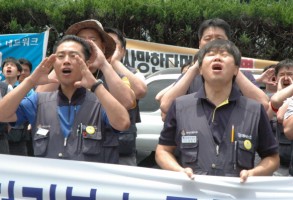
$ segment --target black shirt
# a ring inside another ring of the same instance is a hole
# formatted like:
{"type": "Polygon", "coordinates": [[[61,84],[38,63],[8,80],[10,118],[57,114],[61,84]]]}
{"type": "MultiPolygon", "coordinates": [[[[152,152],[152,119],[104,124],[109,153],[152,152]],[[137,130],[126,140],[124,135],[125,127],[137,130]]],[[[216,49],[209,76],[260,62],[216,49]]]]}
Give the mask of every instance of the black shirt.
{"type": "MultiPolygon", "coordinates": [[[[221,141],[222,135],[224,132],[232,111],[235,105],[236,101],[242,94],[234,87],[232,89],[229,98],[229,103],[223,105],[218,108],[207,99],[205,92],[202,86],[196,94],[192,98],[199,98],[207,119],[209,123],[215,142],[218,143],[221,141]],[[214,117],[212,116],[214,112],[214,117]]],[[[261,158],[277,153],[278,153],[278,145],[272,131],[268,117],[266,112],[263,106],[261,105],[260,117],[258,129],[258,142],[256,151],[257,151],[261,158]]],[[[159,140],[159,144],[163,145],[172,146],[176,146],[175,137],[177,133],[176,108],[175,100],[171,106],[167,114],[163,129],[160,136],[159,140]]],[[[193,118],[189,120],[194,120],[193,118]]]]}

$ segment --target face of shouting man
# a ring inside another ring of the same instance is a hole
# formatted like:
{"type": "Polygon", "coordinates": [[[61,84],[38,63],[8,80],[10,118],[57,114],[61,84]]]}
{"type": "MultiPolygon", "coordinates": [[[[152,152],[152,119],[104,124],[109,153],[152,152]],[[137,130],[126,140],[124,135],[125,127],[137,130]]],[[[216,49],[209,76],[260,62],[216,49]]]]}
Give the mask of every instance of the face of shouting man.
{"type": "Polygon", "coordinates": [[[286,59],[281,61],[276,65],[275,70],[275,78],[276,76],[277,89],[278,91],[285,88],[293,83],[293,60],[291,59],[286,59]]]}
{"type": "Polygon", "coordinates": [[[3,73],[6,79],[9,78],[13,78],[19,76],[21,72],[18,69],[17,65],[15,63],[8,61],[10,62],[6,62],[3,67],[3,73]]]}
{"type": "Polygon", "coordinates": [[[277,82],[280,84],[281,88],[284,88],[292,84],[293,76],[293,66],[291,67],[285,67],[280,69],[277,76],[277,82]]]}
{"type": "Polygon", "coordinates": [[[207,82],[208,80],[216,84],[220,82],[225,83],[226,83],[232,80],[232,77],[237,75],[238,69],[235,65],[235,62],[233,56],[226,51],[228,50],[222,49],[211,49],[205,56],[203,60],[203,66],[201,72],[207,82]]]}
{"type": "Polygon", "coordinates": [[[233,76],[236,76],[238,72],[238,68],[235,64],[234,56],[230,54],[226,49],[222,48],[212,48],[212,49],[208,51],[205,55],[203,60],[201,69],[201,73],[206,81],[217,85],[220,83],[225,84],[230,82],[233,78],[233,76]]]}
{"type": "Polygon", "coordinates": [[[206,45],[199,51],[198,55],[198,59],[200,70],[200,72],[204,79],[206,84],[213,85],[216,87],[220,87],[227,86],[233,82],[233,78],[237,75],[241,61],[241,54],[238,48],[231,42],[227,40],[214,40],[206,45]]]}
{"type": "Polygon", "coordinates": [[[82,45],[74,41],[65,41],[58,46],[55,53],[56,55],[56,60],[54,66],[54,68],[56,72],[57,77],[61,84],[62,85],[70,87],[73,87],[74,83],[77,81],[81,80],[81,74],[80,67],[75,56],[77,55],[81,57],[81,58],[85,60],[85,58],[82,45]]]}

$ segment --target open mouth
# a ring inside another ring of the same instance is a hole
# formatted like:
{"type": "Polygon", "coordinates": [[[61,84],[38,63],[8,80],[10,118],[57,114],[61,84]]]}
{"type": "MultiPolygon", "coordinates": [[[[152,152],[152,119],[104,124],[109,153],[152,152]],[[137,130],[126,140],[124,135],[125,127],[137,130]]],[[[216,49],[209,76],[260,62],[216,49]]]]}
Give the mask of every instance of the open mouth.
{"type": "Polygon", "coordinates": [[[288,81],[284,82],[283,81],[283,86],[287,87],[287,86],[291,85],[290,82],[286,82],[288,81]]]}
{"type": "Polygon", "coordinates": [[[62,73],[66,75],[70,74],[72,71],[72,70],[68,68],[64,68],[63,70],[62,68],[62,73]]]}
{"type": "Polygon", "coordinates": [[[212,70],[219,71],[223,70],[222,69],[222,65],[220,64],[213,64],[212,66],[212,70]]]}

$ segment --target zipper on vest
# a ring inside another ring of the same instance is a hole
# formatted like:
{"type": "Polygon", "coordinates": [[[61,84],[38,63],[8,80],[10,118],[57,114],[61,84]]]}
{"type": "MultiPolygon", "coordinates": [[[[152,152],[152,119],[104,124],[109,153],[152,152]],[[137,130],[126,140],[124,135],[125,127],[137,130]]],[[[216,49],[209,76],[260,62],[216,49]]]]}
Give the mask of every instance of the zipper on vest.
{"type": "Polygon", "coordinates": [[[68,110],[69,108],[68,113],[68,121],[70,121],[70,119],[71,111],[70,113],[71,109],[70,107],[71,105],[71,101],[69,99],[68,104],[68,110]]]}
{"type": "Polygon", "coordinates": [[[78,138],[78,145],[77,143],[78,152],[81,152],[82,150],[82,145],[83,141],[82,137],[83,139],[82,133],[83,135],[83,125],[81,122],[78,126],[78,135],[79,133],[78,138]]]}
{"type": "MultiPolygon", "coordinates": [[[[68,121],[70,121],[71,111],[70,104],[71,106],[71,102],[69,99],[69,104],[68,109],[69,107],[68,117],[68,121]]],[[[64,139],[64,147],[68,146],[67,145],[67,139],[69,136],[68,134],[64,139]]]]}
{"type": "Polygon", "coordinates": [[[64,147],[66,147],[67,143],[67,137],[65,137],[64,140],[64,147]]]}
{"type": "Polygon", "coordinates": [[[219,145],[216,145],[216,156],[220,155],[219,154],[219,145]]]}

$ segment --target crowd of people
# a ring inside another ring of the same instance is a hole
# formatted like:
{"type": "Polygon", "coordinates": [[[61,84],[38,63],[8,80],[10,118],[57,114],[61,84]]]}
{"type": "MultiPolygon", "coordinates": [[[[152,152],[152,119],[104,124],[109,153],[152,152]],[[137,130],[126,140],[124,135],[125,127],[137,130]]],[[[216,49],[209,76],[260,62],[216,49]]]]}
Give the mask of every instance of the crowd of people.
{"type": "MultiPolygon", "coordinates": [[[[19,86],[8,92],[3,92],[0,109],[9,108],[2,112],[0,121],[6,126],[17,127],[23,124],[29,124],[32,134],[33,156],[64,159],[135,165],[135,148],[136,128],[135,123],[140,121],[138,105],[138,101],[146,94],[146,85],[139,71],[130,71],[120,62],[125,53],[126,41],[121,32],[116,29],[108,28],[109,34],[105,32],[101,23],[96,20],[86,20],[74,24],[66,30],[65,35],[54,47],[54,53],[40,63],[30,76],[26,77],[19,86]],[[35,91],[28,94],[31,89],[35,91]]],[[[2,141],[7,147],[0,153],[10,153],[7,139],[9,133],[1,130],[2,141]]],[[[2,71],[5,73],[5,66],[2,71]]]]}
{"type": "MultiPolygon", "coordinates": [[[[55,45],[53,54],[43,60],[32,73],[32,64],[26,59],[17,59],[10,57],[4,60],[1,66],[6,80],[0,83],[1,92],[0,109],[0,153],[7,154],[119,164],[136,166],[136,123],[140,123],[138,101],[145,96],[147,89],[144,77],[134,66],[125,66],[122,61],[126,51],[126,39],[118,29],[103,26],[99,21],[91,19],[75,23],[65,31],[65,35],[55,45]]],[[[192,180],[197,174],[240,177],[240,182],[245,182],[249,176],[293,176],[293,156],[292,152],[293,126],[293,83],[293,61],[289,58],[266,68],[256,81],[250,71],[241,71],[241,53],[238,48],[231,40],[231,28],[227,22],[218,18],[204,20],[198,29],[199,50],[192,61],[182,67],[182,74],[176,82],[158,93],[156,97],[160,104],[164,126],[160,134],[156,151],[156,163],[163,169],[186,173],[192,180]],[[260,89],[260,84],[265,84],[265,90],[260,89]]]]}

